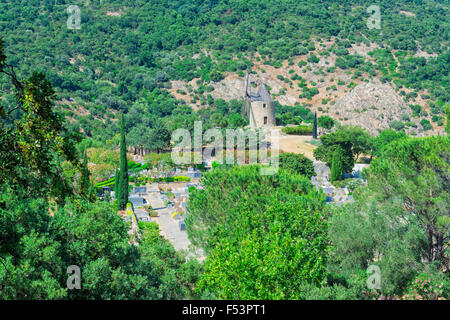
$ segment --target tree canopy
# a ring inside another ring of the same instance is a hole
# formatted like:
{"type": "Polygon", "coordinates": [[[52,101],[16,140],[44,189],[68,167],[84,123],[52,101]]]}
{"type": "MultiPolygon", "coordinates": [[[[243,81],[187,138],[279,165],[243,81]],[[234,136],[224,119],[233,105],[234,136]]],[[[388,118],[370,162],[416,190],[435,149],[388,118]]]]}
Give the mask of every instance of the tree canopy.
{"type": "Polygon", "coordinates": [[[217,298],[234,299],[300,299],[299,284],[306,283],[317,286],[324,282],[328,246],[324,204],[324,195],[314,189],[306,177],[282,171],[273,176],[261,176],[259,166],[234,166],[230,168],[216,168],[202,178],[203,190],[196,190],[191,194],[188,206],[189,214],[185,220],[189,236],[193,243],[201,246],[208,254],[204,272],[199,283],[199,292],[213,293],[217,298]]]}
{"type": "Polygon", "coordinates": [[[281,153],[279,156],[279,165],[281,169],[302,175],[308,178],[310,178],[315,175],[314,167],[312,161],[305,156],[301,154],[287,153],[281,153]]]}
{"type": "Polygon", "coordinates": [[[348,126],[341,126],[334,132],[324,135],[320,137],[321,144],[318,148],[314,150],[314,156],[316,159],[324,161],[330,168],[332,165],[333,154],[338,146],[342,149],[342,163],[344,172],[350,173],[352,171],[354,164],[361,154],[370,154],[372,150],[372,138],[366,130],[357,126],[348,126]]]}
{"type": "Polygon", "coordinates": [[[55,111],[52,99],[53,89],[44,76],[36,73],[26,80],[20,80],[12,67],[5,62],[2,44],[0,42],[0,72],[12,82],[17,91],[15,104],[8,109],[0,112],[1,148],[10,147],[0,153],[0,272],[0,299],[181,299],[193,297],[192,286],[197,281],[200,265],[194,261],[187,262],[183,256],[176,253],[171,244],[160,236],[157,226],[151,233],[143,233],[138,247],[131,245],[128,233],[129,225],[117,215],[117,206],[85,197],[85,191],[90,183],[86,169],[86,156],[82,163],[75,141],[67,131],[66,125],[55,111]],[[82,285],[80,290],[68,290],[68,266],[78,266],[82,274],[82,285]],[[71,163],[75,174],[68,174],[62,163],[71,163]],[[9,118],[14,108],[21,111],[16,119],[9,118]],[[73,181],[68,179],[73,176],[83,177],[73,181]]]}
{"type": "MultiPolygon", "coordinates": [[[[449,196],[448,192],[449,142],[448,137],[429,137],[427,138],[403,138],[390,143],[380,156],[372,161],[370,168],[365,173],[369,185],[365,188],[359,188],[355,193],[357,200],[356,204],[339,209],[333,216],[330,222],[330,236],[335,252],[330,268],[342,274],[347,279],[364,270],[371,264],[377,265],[381,271],[381,293],[390,296],[407,294],[413,288],[412,296],[417,297],[418,292],[413,285],[418,274],[424,274],[433,279],[430,283],[437,294],[443,286],[448,296],[448,280],[442,271],[448,269],[449,196]]],[[[426,291],[420,294],[426,299],[426,291]]]]}

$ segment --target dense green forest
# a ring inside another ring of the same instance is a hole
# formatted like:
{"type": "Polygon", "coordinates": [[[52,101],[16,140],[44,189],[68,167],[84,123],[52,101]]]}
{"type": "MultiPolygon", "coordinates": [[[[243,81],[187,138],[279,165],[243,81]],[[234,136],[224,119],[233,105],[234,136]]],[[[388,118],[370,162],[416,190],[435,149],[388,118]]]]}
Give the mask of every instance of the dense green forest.
{"type": "Polygon", "coordinates": [[[187,299],[192,298],[215,299],[368,299],[381,298],[428,299],[449,298],[450,282],[448,278],[449,196],[448,178],[450,149],[448,136],[412,138],[391,129],[373,138],[360,128],[340,126],[336,132],[322,136],[318,156],[328,158],[332,150],[340,150],[352,164],[357,154],[369,151],[377,155],[368,170],[363,172],[369,186],[355,187],[356,203],[336,208],[324,203],[325,195],[312,186],[309,179],[313,173],[313,162],[302,155],[285,154],[280,157],[280,171],[272,176],[261,175],[259,166],[217,166],[202,178],[203,189],[192,190],[186,222],[190,239],[207,254],[206,262],[200,263],[175,251],[171,244],[160,235],[158,226],[153,223],[142,225],[137,246],[131,245],[128,224],[117,215],[118,203],[100,202],[93,196],[86,156],[80,134],[74,134],[64,124],[64,119],[54,111],[55,92],[43,73],[35,73],[22,80],[7,62],[0,41],[0,72],[14,87],[16,100],[11,110],[0,107],[0,299],[187,299]],[[69,290],[66,286],[66,267],[75,264],[83,269],[83,286],[81,290],[69,290]],[[367,271],[375,260],[384,284],[375,290],[368,288],[369,275],[367,271]],[[18,120],[12,114],[15,110],[21,111],[18,120]]]}
{"type": "MultiPolygon", "coordinates": [[[[335,44],[322,54],[336,54],[336,63],[325,71],[331,73],[338,69],[367,74],[393,84],[399,89],[413,89],[412,93],[404,94],[406,101],[426,88],[430,110],[449,129],[449,1],[377,1],[382,13],[382,30],[366,28],[368,2],[360,0],[321,1],[291,0],[212,0],[96,1],[28,0],[0,2],[0,190],[0,299],[435,299],[450,298],[449,263],[449,170],[450,148],[448,135],[419,138],[410,137],[400,130],[401,122],[373,137],[360,127],[342,125],[328,116],[318,117],[319,126],[336,131],[322,135],[313,156],[332,167],[333,182],[338,182],[362,155],[370,157],[371,165],[362,174],[368,185],[356,185],[352,190],[355,202],[337,207],[325,203],[325,195],[309,182],[314,172],[313,161],[300,154],[281,153],[279,172],[272,176],[261,176],[259,166],[233,166],[217,165],[200,180],[203,188],[190,191],[186,226],[191,242],[206,252],[205,262],[187,258],[162,237],[156,223],[141,223],[137,245],[130,245],[129,224],[118,215],[119,203],[97,200],[88,161],[100,163],[99,176],[108,177],[119,165],[119,155],[114,152],[121,144],[123,172],[128,171],[124,140],[130,145],[141,145],[155,152],[155,162],[166,160],[172,130],[179,128],[193,129],[194,120],[203,120],[203,129],[244,127],[248,121],[240,116],[242,102],[238,98],[228,101],[212,98],[213,83],[220,82],[230,71],[242,76],[258,62],[277,67],[296,56],[305,56],[313,64],[320,58],[313,54],[316,44],[329,39],[335,44]],[[195,79],[199,87],[190,94],[206,108],[197,110],[170,94],[171,80],[191,81],[195,79]],[[82,290],[68,290],[66,283],[68,265],[78,265],[83,271],[82,290]],[[376,63],[347,53],[352,44],[375,43],[380,47],[368,53],[376,63]],[[67,6],[77,4],[81,11],[81,29],[67,29],[67,6]],[[375,262],[381,271],[382,287],[369,290],[367,269],[375,262]],[[420,51],[430,55],[426,58],[413,55],[420,51]]],[[[312,123],[315,117],[307,103],[287,106],[277,104],[276,122],[282,125],[312,123]]],[[[300,76],[294,75],[286,81],[297,81],[307,99],[317,93],[300,76]]],[[[425,110],[419,105],[412,105],[413,115],[422,115],[425,110]]],[[[126,206],[126,190],[122,190],[120,207],[126,206]]],[[[126,189],[128,176],[123,174],[121,186],[126,189]]]]}
{"type": "Polygon", "coordinates": [[[63,124],[63,119],[54,110],[54,92],[51,85],[42,73],[34,73],[26,79],[21,79],[5,61],[2,42],[0,40],[0,74],[14,86],[16,94],[15,109],[21,112],[19,119],[14,119],[11,112],[0,106],[0,299],[181,299],[193,297],[192,286],[198,277],[200,266],[194,259],[189,262],[175,251],[171,244],[159,235],[159,228],[153,224],[142,235],[139,247],[129,245],[129,225],[117,215],[117,206],[109,203],[96,201],[89,179],[85,155],[81,161],[81,153],[77,146],[81,136],[71,134],[63,124]],[[71,264],[83,268],[83,289],[69,291],[66,285],[67,269],[71,264]],[[69,176],[69,172],[78,173],[76,178],[69,176]]]}
{"type": "MultiPolygon", "coordinates": [[[[382,30],[367,28],[367,2],[359,0],[332,1],[262,0],[241,1],[197,0],[172,1],[166,0],[142,1],[103,1],[28,0],[24,1],[5,1],[0,4],[0,31],[5,41],[10,63],[18,69],[19,74],[28,74],[33,70],[43,71],[58,93],[59,98],[65,106],[64,115],[73,119],[71,127],[76,130],[80,128],[88,136],[104,142],[118,133],[117,112],[127,113],[127,132],[138,127],[146,141],[132,135],[130,143],[152,145],[159,142],[158,136],[150,132],[162,117],[164,129],[171,131],[182,126],[190,128],[194,119],[206,121],[205,128],[215,126],[241,126],[246,123],[237,116],[240,106],[239,102],[214,101],[207,93],[213,89],[209,84],[222,79],[228,71],[242,74],[244,70],[252,67],[255,61],[262,60],[267,64],[279,66],[282,61],[300,55],[307,55],[316,48],[313,40],[335,39],[335,45],[329,50],[337,55],[336,66],[330,66],[330,72],[337,68],[372,74],[381,73],[381,80],[418,90],[427,89],[430,93],[430,105],[435,112],[436,121],[442,118],[443,104],[450,100],[448,82],[450,53],[448,49],[449,25],[449,7],[446,1],[377,1],[381,11],[382,30]],[[171,86],[170,81],[179,79],[189,81],[196,78],[200,88],[191,94],[209,108],[200,114],[173,97],[166,90],[171,86]],[[381,47],[371,53],[377,63],[366,62],[359,55],[348,55],[347,48],[358,43],[376,43],[381,47]],[[65,11],[69,5],[79,5],[82,29],[68,29],[66,25],[69,14],[65,11]],[[435,56],[428,59],[413,56],[419,49],[435,56]],[[402,10],[412,15],[401,14],[402,10]]],[[[6,92],[11,86],[2,80],[1,87],[6,92]]],[[[10,95],[5,95],[9,102],[14,98],[10,95]]],[[[306,96],[315,93],[307,89],[306,96]]]]}

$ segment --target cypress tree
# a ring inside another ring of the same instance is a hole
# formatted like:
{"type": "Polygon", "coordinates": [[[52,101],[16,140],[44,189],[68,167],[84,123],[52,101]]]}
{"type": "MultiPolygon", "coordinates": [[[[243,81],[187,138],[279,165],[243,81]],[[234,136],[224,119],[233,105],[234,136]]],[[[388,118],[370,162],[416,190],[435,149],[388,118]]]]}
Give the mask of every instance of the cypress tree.
{"type": "Polygon", "coordinates": [[[121,210],[125,210],[128,200],[128,172],[127,153],[125,133],[124,122],[124,116],[122,113],[121,123],[121,127],[120,156],[120,170],[119,175],[118,198],[117,196],[119,208],[121,210]]]}
{"type": "Polygon", "coordinates": [[[334,182],[342,179],[343,175],[343,153],[341,147],[338,145],[333,154],[332,161],[331,171],[331,175],[330,180],[331,178],[331,183],[335,183],[334,182]]]}
{"type": "Polygon", "coordinates": [[[314,116],[313,131],[313,139],[317,139],[317,114],[316,112],[314,116]]]}

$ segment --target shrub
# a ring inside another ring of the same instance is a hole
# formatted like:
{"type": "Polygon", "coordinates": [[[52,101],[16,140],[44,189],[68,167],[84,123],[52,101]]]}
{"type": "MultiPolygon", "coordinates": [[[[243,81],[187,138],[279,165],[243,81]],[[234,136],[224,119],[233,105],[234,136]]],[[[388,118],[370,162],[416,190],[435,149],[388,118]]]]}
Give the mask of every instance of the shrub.
{"type": "Polygon", "coordinates": [[[440,279],[434,278],[424,273],[421,273],[413,280],[408,289],[408,293],[407,297],[411,299],[420,300],[436,300],[440,297],[445,296],[444,291],[448,286],[448,281],[445,279],[440,279]]]}
{"type": "Polygon", "coordinates": [[[300,68],[307,65],[307,62],[302,60],[301,59],[298,63],[298,65],[300,68]]]}
{"type": "Polygon", "coordinates": [[[433,115],[432,115],[432,121],[435,122],[439,123],[442,119],[442,118],[441,116],[433,115]]]}
{"type": "Polygon", "coordinates": [[[335,122],[334,119],[328,116],[320,116],[318,119],[318,126],[323,128],[330,129],[334,126],[335,122]]]}
{"type": "Polygon", "coordinates": [[[159,235],[159,228],[157,223],[155,222],[139,221],[138,224],[139,229],[144,232],[149,232],[153,233],[155,237],[158,237],[159,235]]]}
{"type": "Polygon", "coordinates": [[[287,153],[282,153],[279,157],[279,162],[280,168],[285,170],[306,176],[309,179],[315,175],[314,167],[312,161],[305,156],[301,154],[287,153]]]}
{"type": "Polygon", "coordinates": [[[420,115],[422,108],[420,105],[409,105],[409,106],[411,109],[413,113],[413,116],[417,116],[416,117],[420,115]]]}
{"type": "Polygon", "coordinates": [[[95,187],[99,188],[100,187],[109,186],[113,186],[115,183],[115,177],[111,178],[105,181],[100,182],[95,185],[95,187]]]}
{"type": "Polygon", "coordinates": [[[186,176],[177,176],[173,177],[173,180],[176,182],[187,182],[191,181],[191,178],[186,176]]]}
{"type": "Polygon", "coordinates": [[[396,120],[395,120],[390,123],[390,127],[398,131],[402,130],[405,126],[403,122],[396,120]]]}
{"type": "Polygon", "coordinates": [[[284,133],[294,135],[311,135],[313,130],[312,126],[308,126],[301,125],[294,127],[284,127],[282,130],[284,133]]]}
{"type": "Polygon", "coordinates": [[[356,190],[358,188],[364,185],[364,184],[361,179],[352,179],[347,183],[347,187],[350,192],[352,192],[356,190]]]}
{"type": "Polygon", "coordinates": [[[401,117],[403,121],[410,121],[410,118],[408,114],[402,114],[401,117]]]}
{"type": "Polygon", "coordinates": [[[431,130],[432,128],[432,126],[429,120],[425,119],[422,119],[420,122],[420,123],[422,126],[425,132],[426,131],[431,130]]]}

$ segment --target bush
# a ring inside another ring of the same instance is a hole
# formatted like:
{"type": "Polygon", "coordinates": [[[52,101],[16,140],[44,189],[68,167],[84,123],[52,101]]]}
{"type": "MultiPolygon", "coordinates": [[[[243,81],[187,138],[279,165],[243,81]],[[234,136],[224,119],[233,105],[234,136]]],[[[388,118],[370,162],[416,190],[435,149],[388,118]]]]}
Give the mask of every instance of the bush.
{"type": "Polygon", "coordinates": [[[429,120],[425,119],[422,119],[420,122],[420,123],[422,126],[425,132],[426,131],[431,130],[432,128],[432,126],[429,120]]]}
{"type": "Polygon", "coordinates": [[[191,181],[191,178],[186,176],[175,176],[173,177],[164,177],[152,179],[153,180],[149,181],[150,183],[153,182],[187,182],[191,181]]]}
{"type": "Polygon", "coordinates": [[[328,116],[320,116],[318,119],[318,126],[323,128],[330,129],[334,126],[335,122],[336,121],[332,118],[328,116]]]}
{"type": "Polygon", "coordinates": [[[390,127],[398,131],[402,130],[405,126],[403,122],[396,120],[395,120],[390,123],[390,127]]]}
{"type": "Polygon", "coordinates": [[[411,109],[413,113],[413,116],[417,116],[416,117],[420,115],[422,108],[420,105],[409,105],[409,106],[411,109]]]}
{"type": "Polygon", "coordinates": [[[173,177],[173,180],[176,182],[187,182],[191,181],[191,178],[186,176],[177,176],[173,177]]]}
{"type": "Polygon", "coordinates": [[[155,236],[159,236],[159,228],[157,223],[153,222],[139,221],[138,224],[139,229],[144,232],[150,232],[154,234],[155,236]]]}
{"type": "Polygon", "coordinates": [[[309,179],[315,175],[314,167],[312,161],[305,156],[301,154],[287,153],[282,153],[279,157],[280,168],[294,173],[304,175],[309,179]]]}
{"type": "Polygon", "coordinates": [[[443,277],[438,277],[433,274],[420,273],[417,277],[413,280],[408,289],[408,293],[407,297],[411,299],[418,300],[436,300],[441,297],[448,297],[448,288],[449,282],[447,278],[443,277]]]}
{"type": "Polygon", "coordinates": [[[356,190],[358,188],[364,185],[364,184],[361,179],[352,179],[347,183],[347,187],[350,192],[352,192],[356,190]]]}
{"type": "Polygon", "coordinates": [[[410,118],[408,114],[402,114],[401,117],[403,121],[410,121],[410,118]]]}
{"type": "Polygon", "coordinates": [[[94,186],[98,188],[106,186],[113,186],[115,183],[115,177],[109,179],[98,183],[94,186]]]}
{"type": "Polygon", "coordinates": [[[307,62],[302,60],[301,59],[298,63],[298,67],[301,68],[302,68],[302,67],[307,65],[307,62]]]}
{"type": "Polygon", "coordinates": [[[296,127],[284,127],[282,130],[284,133],[292,135],[312,135],[313,128],[311,127],[313,126],[306,126],[300,125],[296,127]]]}

